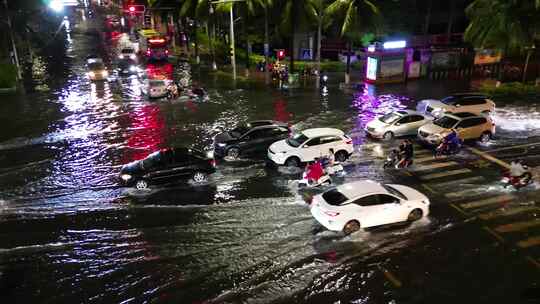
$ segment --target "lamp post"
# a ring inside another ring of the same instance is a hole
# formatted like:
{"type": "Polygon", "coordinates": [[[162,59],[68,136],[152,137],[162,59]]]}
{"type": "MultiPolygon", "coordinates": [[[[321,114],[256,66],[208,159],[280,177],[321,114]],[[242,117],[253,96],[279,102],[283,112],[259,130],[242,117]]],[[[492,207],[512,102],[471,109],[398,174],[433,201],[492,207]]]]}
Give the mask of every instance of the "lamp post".
{"type": "MultiPolygon", "coordinates": [[[[231,63],[233,71],[233,78],[235,81],[237,77],[236,74],[236,69],[235,50],[234,29],[234,27],[233,4],[232,6],[231,4],[229,13],[230,15],[230,40],[231,46],[230,44],[231,52],[231,63]]],[[[247,0],[220,0],[218,1],[214,1],[210,3],[215,4],[220,4],[238,2],[243,2],[247,0]]]]}
{"type": "Polygon", "coordinates": [[[8,7],[7,0],[3,0],[6,12],[8,29],[9,30],[10,38],[12,46],[12,50],[16,67],[17,69],[17,79],[22,79],[22,76],[19,61],[18,54],[12,29],[11,19],[10,16],[8,7]]]}

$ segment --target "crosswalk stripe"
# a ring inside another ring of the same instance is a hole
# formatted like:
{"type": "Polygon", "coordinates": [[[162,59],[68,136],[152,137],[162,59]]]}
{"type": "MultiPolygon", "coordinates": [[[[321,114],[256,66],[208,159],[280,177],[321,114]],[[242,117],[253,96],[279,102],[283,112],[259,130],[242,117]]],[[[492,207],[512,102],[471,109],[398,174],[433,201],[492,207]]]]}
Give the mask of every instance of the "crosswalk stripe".
{"type": "Polygon", "coordinates": [[[418,156],[419,155],[429,155],[433,156],[433,151],[425,149],[420,149],[422,150],[416,150],[415,149],[414,154],[418,156]]]}
{"type": "Polygon", "coordinates": [[[428,170],[442,168],[457,165],[457,163],[452,161],[448,162],[436,163],[429,165],[424,165],[417,168],[414,168],[410,170],[414,172],[424,171],[428,170]]]}
{"type": "Polygon", "coordinates": [[[461,179],[453,180],[445,182],[433,183],[429,183],[431,187],[439,188],[446,187],[450,185],[461,185],[476,182],[485,180],[486,179],[482,176],[473,176],[475,177],[470,177],[461,179]]]}
{"type": "Polygon", "coordinates": [[[467,203],[460,204],[460,207],[467,209],[482,207],[495,204],[498,204],[510,201],[514,198],[513,197],[509,195],[500,195],[502,196],[497,196],[479,200],[467,203]]]}
{"type": "Polygon", "coordinates": [[[535,246],[540,245],[540,236],[536,236],[518,242],[517,245],[522,248],[527,248],[535,246]]]}
{"type": "MultiPolygon", "coordinates": [[[[448,192],[444,194],[444,196],[450,198],[465,197],[473,195],[477,195],[481,193],[476,192],[475,189],[464,189],[464,190],[452,192],[448,192]]],[[[478,189],[477,187],[476,189],[478,189]]]]}
{"type": "Polygon", "coordinates": [[[512,223],[498,226],[499,227],[494,228],[495,231],[502,233],[514,232],[528,229],[533,227],[540,226],[540,219],[533,219],[535,220],[512,223]]]}
{"type": "Polygon", "coordinates": [[[421,157],[414,159],[413,158],[414,163],[421,163],[425,162],[434,161],[442,159],[446,159],[448,157],[444,156],[443,156],[435,158],[432,156],[424,156],[426,157],[421,157]]]}
{"type": "Polygon", "coordinates": [[[452,170],[444,172],[438,173],[429,174],[420,176],[420,179],[425,180],[435,179],[444,177],[456,175],[466,173],[468,173],[473,172],[469,169],[465,168],[462,169],[452,170]]]}
{"type": "Polygon", "coordinates": [[[529,207],[516,207],[511,209],[505,210],[500,210],[479,214],[478,217],[483,220],[489,220],[500,217],[509,216],[529,211],[536,211],[540,210],[540,208],[531,206],[527,206],[529,207]]]}

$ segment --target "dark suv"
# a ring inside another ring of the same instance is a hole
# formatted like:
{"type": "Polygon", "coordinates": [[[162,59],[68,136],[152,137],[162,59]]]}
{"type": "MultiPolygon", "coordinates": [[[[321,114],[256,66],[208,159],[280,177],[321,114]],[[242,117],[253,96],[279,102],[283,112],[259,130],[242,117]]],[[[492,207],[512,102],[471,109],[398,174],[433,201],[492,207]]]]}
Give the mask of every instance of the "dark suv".
{"type": "Polygon", "coordinates": [[[241,156],[254,155],[266,155],[268,147],[275,142],[287,138],[290,132],[290,128],[284,123],[270,120],[252,121],[251,122],[238,126],[232,130],[223,132],[215,136],[213,145],[214,151],[214,157],[222,157],[226,156],[235,159],[241,156]]]}
{"type": "Polygon", "coordinates": [[[194,149],[186,148],[167,148],[150,154],[146,158],[124,165],[121,170],[120,175],[121,184],[128,186],[135,185],[137,189],[143,189],[148,188],[150,184],[166,184],[175,182],[182,179],[190,179],[198,183],[206,181],[209,174],[215,173],[215,164],[214,160],[209,158],[202,152],[194,149]]]}

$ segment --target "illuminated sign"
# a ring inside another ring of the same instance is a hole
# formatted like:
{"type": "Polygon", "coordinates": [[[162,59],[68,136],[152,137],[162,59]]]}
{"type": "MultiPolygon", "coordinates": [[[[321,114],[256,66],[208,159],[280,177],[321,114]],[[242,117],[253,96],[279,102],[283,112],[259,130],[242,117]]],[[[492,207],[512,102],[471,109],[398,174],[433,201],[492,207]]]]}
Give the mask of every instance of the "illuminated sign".
{"type": "Polygon", "coordinates": [[[375,49],[375,45],[369,45],[368,48],[368,52],[375,52],[376,48],[375,49]]]}
{"type": "Polygon", "coordinates": [[[383,44],[383,48],[386,49],[392,49],[405,48],[406,46],[406,41],[402,40],[403,41],[392,41],[386,42],[383,44]]]}
{"type": "Polygon", "coordinates": [[[377,71],[378,61],[377,59],[372,57],[368,57],[367,60],[367,66],[366,75],[367,79],[372,80],[376,80],[377,71]]]}

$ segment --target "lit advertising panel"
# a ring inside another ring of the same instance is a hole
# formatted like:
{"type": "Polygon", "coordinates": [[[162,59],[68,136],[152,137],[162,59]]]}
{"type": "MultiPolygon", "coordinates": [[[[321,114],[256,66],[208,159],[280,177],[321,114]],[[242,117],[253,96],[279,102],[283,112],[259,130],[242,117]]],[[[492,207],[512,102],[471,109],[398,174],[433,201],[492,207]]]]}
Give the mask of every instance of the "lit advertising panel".
{"type": "Polygon", "coordinates": [[[367,60],[367,66],[366,75],[367,79],[372,80],[376,80],[377,70],[378,61],[377,59],[372,57],[368,57],[367,60]]]}

